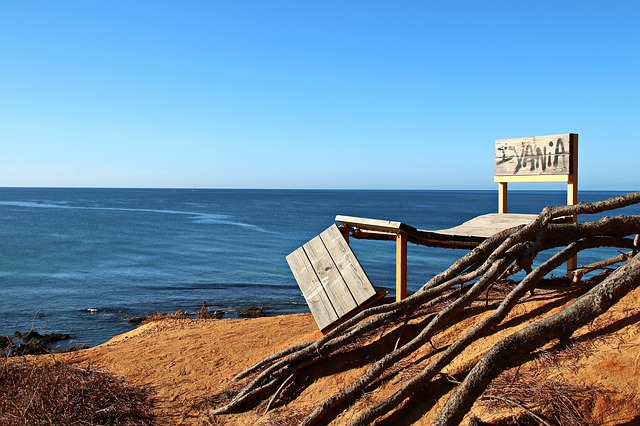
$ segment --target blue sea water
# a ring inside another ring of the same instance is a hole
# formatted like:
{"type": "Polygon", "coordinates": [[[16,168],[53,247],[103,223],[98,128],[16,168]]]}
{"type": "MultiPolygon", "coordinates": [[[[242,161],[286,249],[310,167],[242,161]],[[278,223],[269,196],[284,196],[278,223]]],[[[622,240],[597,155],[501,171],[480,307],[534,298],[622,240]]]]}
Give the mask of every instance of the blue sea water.
{"type": "MultiPolygon", "coordinates": [[[[194,314],[205,300],[210,308],[224,310],[227,317],[234,317],[237,311],[252,305],[264,307],[268,315],[309,311],[286,262],[285,256],[332,224],[336,214],[340,214],[402,221],[421,229],[440,229],[457,225],[479,214],[496,212],[497,191],[379,191],[351,190],[225,190],[0,188],[0,335],[36,328],[42,333],[69,333],[78,344],[96,345],[134,327],[128,320],[155,312],[173,312],[180,309],[194,314]]],[[[394,245],[388,242],[352,240],[352,247],[375,286],[394,289],[395,269],[394,245]]],[[[448,267],[466,252],[409,245],[409,291],[415,291],[430,278],[448,267]]],[[[514,212],[538,213],[544,206],[566,203],[563,191],[510,192],[510,209],[514,212]]],[[[618,192],[580,192],[580,201],[595,201],[622,194],[618,192]]],[[[640,214],[635,206],[626,214],[640,214]]]]}

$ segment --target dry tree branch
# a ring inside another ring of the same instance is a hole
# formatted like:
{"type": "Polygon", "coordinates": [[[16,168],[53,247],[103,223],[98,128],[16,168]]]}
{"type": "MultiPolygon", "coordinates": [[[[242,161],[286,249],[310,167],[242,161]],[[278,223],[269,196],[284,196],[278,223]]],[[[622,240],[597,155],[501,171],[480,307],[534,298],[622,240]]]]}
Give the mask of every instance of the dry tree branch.
{"type": "MultiPolygon", "coordinates": [[[[440,311],[421,324],[422,328],[413,339],[403,345],[399,345],[373,363],[363,376],[321,403],[301,424],[308,425],[326,423],[327,419],[338,414],[392,367],[402,364],[402,360],[429,343],[434,335],[462,318],[461,313],[495,282],[522,270],[529,272],[504,298],[495,311],[448,347],[421,372],[382,402],[361,415],[353,424],[364,424],[395,408],[415,389],[428,389],[431,379],[455,358],[470,343],[491,333],[508,314],[525,293],[534,288],[544,276],[577,253],[588,248],[606,246],[632,249],[637,248],[626,236],[640,233],[640,216],[607,217],[593,222],[565,224],[553,223],[559,217],[598,213],[631,205],[640,202],[640,192],[593,203],[545,208],[536,219],[527,225],[498,233],[458,260],[449,268],[433,278],[414,294],[399,302],[369,308],[341,324],[317,341],[298,345],[268,357],[238,374],[235,379],[247,381],[238,394],[225,405],[214,410],[214,414],[224,414],[236,410],[245,403],[268,398],[270,407],[286,384],[302,372],[320,363],[330,362],[334,354],[352,351],[370,341],[373,332],[378,332],[380,338],[391,323],[395,327],[402,327],[400,319],[414,317],[419,313],[448,299],[440,311]],[[560,251],[541,265],[534,268],[534,262],[540,252],[556,247],[560,251]],[[452,291],[460,294],[451,300],[452,291]]],[[[450,399],[440,416],[444,424],[454,424],[461,413],[466,413],[469,409],[450,399]]],[[[468,404],[472,404],[487,384],[468,389],[469,374],[454,396],[465,390],[468,404]]],[[[622,279],[619,273],[615,273],[586,294],[622,279]]],[[[537,347],[544,339],[538,337],[522,348],[525,352],[537,347]]],[[[628,271],[627,265],[638,263],[636,257],[618,269],[628,271]]],[[[500,343],[506,345],[510,340],[515,333],[500,343]]],[[[603,310],[592,310],[593,315],[599,315],[603,310]]],[[[471,371],[477,375],[478,363],[471,371]]],[[[607,304],[592,302],[602,307],[607,304]]],[[[492,370],[489,378],[498,372],[492,370]]]]}
{"type": "Polygon", "coordinates": [[[577,241],[555,255],[523,279],[503,300],[499,307],[488,317],[479,323],[448,347],[438,358],[433,361],[421,372],[405,383],[400,389],[377,405],[364,412],[352,425],[367,425],[376,418],[390,411],[419,388],[423,392],[427,391],[428,382],[434,377],[471,343],[489,334],[493,328],[501,322],[521,298],[540,281],[543,277],[575,255],[580,250],[599,246],[609,239],[593,238],[594,239],[577,241]]]}
{"type": "Polygon", "coordinates": [[[560,312],[521,330],[496,343],[493,347],[472,369],[463,382],[449,399],[439,414],[433,425],[441,426],[458,424],[490,382],[503,370],[521,357],[555,338],[570,336],[577,328],[588,323],[608,309],[625,295],[640,285],[640,254],[615,271],[603,281],[560,312]]]}

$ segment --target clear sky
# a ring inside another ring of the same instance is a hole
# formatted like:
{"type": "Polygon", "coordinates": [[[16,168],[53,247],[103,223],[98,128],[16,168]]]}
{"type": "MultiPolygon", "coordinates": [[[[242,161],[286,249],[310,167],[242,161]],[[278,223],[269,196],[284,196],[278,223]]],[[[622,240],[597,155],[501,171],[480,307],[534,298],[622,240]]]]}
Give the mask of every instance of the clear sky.
{"type": "Polygon", "coordinates": [[[493,147],[495,139],[574,132],[580,135],[580,188],[640,190],[640,1],[308,1],[304,0],[208,1],[22,1],[4,0],[0,5],[0,186],[276,188],[493,189],[493,147]]]}

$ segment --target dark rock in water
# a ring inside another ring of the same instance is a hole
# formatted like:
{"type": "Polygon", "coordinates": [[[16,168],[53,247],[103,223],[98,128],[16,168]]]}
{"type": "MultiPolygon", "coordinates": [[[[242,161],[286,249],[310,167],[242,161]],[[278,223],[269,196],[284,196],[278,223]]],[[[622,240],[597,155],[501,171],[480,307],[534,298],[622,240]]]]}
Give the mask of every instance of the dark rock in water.
{"type": "Polygon", "coordinates": [[[45,345],[55,343],[61,341],[71,339],[69,334],[54,333],[50,334],[41,334],[33,330],[31,330],[26,333],[17,332],[14,334],[16,337],[21,339],[29,344],[38,345],[45,345]]]}
{"type": "Polygon", "coordinates": [[[208,311],[204,316],[204,318],[209,319],[221,319],[225,314],[225,312],[220,310],[215,310],[213,311],[208,311]]]}
{"type": "Polygon", "coordinates": [[[0,350],[3,350],[9,347],[12,343],[10,339],[8,337],[4,336],[0,336],[0,350]]]}
{"type": "Polygon", "coordinates": [[[245,310],[241,310],[237,313],[239,317],[247,317],[252,318],[265,317],[266,315],[263,308],[252,306],[245,310]]]}
{"type": "Polygon", "coordinates": [[[35,355],[45,354],[53,352],[53,344],[57,342],[70,339],[70,335],[57,333],[47,334],[41,334],[31,329],[30,331],[23,333],[17,331],[13,334],[16,339],[12,340],[7,337],[0,339],[0,345],[5,355],[10,356],[35,355]]]}
{"type": "Polygon", "coordinates": [[[133,317],[128,320],[128,321],[130,324],[134,324],[138,325],[142,323],[145,319],[147,317],[133,317]]]}

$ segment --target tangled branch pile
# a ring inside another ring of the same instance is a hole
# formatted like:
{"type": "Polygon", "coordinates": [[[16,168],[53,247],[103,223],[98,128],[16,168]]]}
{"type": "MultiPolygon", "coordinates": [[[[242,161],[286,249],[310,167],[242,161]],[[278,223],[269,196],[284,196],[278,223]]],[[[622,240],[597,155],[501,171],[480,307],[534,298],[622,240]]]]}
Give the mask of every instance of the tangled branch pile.
{"type": "Polygon", "coordinates": [[[351,425],[368,425],[389,415],[418,392],[423,398],[449,391],[442,386],[443,373],[469,345],[488,335],[495,334],[517,304],[549,274],[582,251],[606,246],[630,251],[623,256],[599,262],[598,268],[618,262],[620,266],[597,279],[581,283],[580,278],[593,267],[588,266],[575,271],[573,281],[567,284],[579,289],[580,296],[557,312],[507,335],[496,343],[466,371],[433,422],[438,425],[458,425],[496,376],[556,338],[566,342],[575,330],[595,319],[640,284],[640,260],[637,235],[640,231],[640,216],[615,216],[579,223],[559,223],[558,218],[607,212],[640,202],[640,192],[599,202],[547,208],[529,225],[504,231],[488,239],[424,285],[418,292],[399,302],[369,308],[336,328],[318,340],[298,345],[266,358],[236,376],[239,385],[230,398],[212,412],[216,415],[229,413],[262,403],[265,411],[298,395],[313,382],[311,372],[332,363],[338,358],[356,358],[377,341],[392,338],[396,343],[385,353],[366,352],[368,357],[374,357],[365,373],[308,412],[301,425],[325,424],[394,376],[402,378],[391,395],[368,403],[366,408],[352,421],[351,425]],[[489,290],[521,271],[525,272],[524,278],[514,282],[496,303],[486,306],[487,315],[447,345],[437,349],[433,337],[467,318],[489,290]],[[409,359],[418,351],[431,351],[427,361],[419,363],[409,359]],[[547,260],[541,261],[539,254],[553,252],[547,260]]]}
{"type": "Polygon", "coordinates": [[[24,358],[16,361],[4,360],[0,366],[0,424],[5,425],[116,425],[143,426],[155,424],[151,400],[151,390],[134,386],[122,379],[106,372],[90,368],[80,368],[64,362],[43,363],[24,358]]]}

